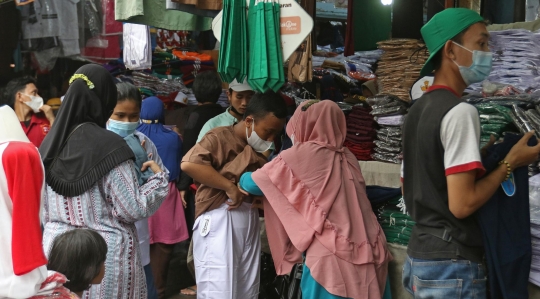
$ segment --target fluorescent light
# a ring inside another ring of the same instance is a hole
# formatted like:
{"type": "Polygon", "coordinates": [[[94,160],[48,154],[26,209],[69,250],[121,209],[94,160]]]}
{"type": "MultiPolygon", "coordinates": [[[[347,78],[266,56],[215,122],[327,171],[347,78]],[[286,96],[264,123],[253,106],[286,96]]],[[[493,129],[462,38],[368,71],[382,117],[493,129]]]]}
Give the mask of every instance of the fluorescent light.
{"type": "Polygon", "coordinates": [[[384,5],[391,5],[393,1],[394,0],[381,0],[381,3],[384,5]]]}

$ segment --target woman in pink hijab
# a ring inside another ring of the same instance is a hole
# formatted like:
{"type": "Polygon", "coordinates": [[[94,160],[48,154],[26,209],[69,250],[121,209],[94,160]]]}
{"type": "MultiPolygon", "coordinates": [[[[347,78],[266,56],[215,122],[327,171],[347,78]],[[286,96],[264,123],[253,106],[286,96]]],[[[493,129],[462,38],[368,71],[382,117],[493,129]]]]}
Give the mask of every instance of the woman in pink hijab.
{"type": "Polygon", "coordinates": [[[300,105],[287,125],[287,133],[293,142],[293,147],[285,151],[258,171],[244,174],[240,184],[245,190],[256,196],[261,190],[265,197],[264,204],[265,219],[268,238],[277,273],[281,275],[288,274],[295,263],[301,263],[305,255],[304,270],[301,283],[303,299],[350,298],[382,298],[386,284],[388,263],[392,258],[387,249],[385,237],[366,195],[365,183],[355,156],[343,145],[347,131],[344,113],[333,101],[308,101],[300,105]]]}

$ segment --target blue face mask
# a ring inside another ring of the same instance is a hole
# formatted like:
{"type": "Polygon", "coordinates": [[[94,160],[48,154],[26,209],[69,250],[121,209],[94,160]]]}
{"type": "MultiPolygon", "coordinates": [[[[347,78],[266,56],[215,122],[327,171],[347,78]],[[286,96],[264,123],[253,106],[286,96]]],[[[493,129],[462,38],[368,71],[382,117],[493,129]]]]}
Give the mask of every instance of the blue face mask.
{"type": "Polygon", "coordinates": [[[110,118],[106,125],[107,130],[111,131],[119,135],[124,138],[129,135],[134,133],[139,124],[139,122],[124,122],[118,121],[111,119],[110,118]]]}
{"type": "Polygon", "coordinates": [[[454,60],[454,62],[458,67],[462,77],[464,81],[468,86],[472,84],[480,82],[486,79],[489,75],[492,69],[492,53],[490,52],[479,51],[477,50],[472,51],[457,43],[453,42],[456,45],[472,53],[472,62],[471,66],[467,67],[463,66],[459,66],[454,60]]]}

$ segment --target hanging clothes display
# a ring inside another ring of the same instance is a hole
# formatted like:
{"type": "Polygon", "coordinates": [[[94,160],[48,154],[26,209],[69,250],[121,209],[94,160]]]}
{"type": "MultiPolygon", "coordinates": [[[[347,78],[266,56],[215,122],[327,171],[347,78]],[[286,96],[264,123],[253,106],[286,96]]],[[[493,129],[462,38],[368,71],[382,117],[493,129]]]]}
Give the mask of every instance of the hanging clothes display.
{"type": "Polygon", "coordinates": [[[79,33],[78,26],[73,25],[78,23],[77,4],[81,0],[54,0],[55,4],[58,9],[59,31],[59,37],[61,44],[63,53],[61,54],[64,56],[71,56],[80,54],[79,38],[79,33]]]}
{"type": "Polygon", "coordinates": [[[211,29],[211,19],[197,16],[187,13],[179,11],[166,9],[166,1],[158,0],[115,0],[115,20],[129,23],[140,24],[171,30],[205,31],[211,29]]]}
{"type": "Polygon", "coordinates": [[[285,81],[285,76],[283,70],[283,59],[281,43],[280,6],[277,0],[264,1],[260,0],[251,0],[249,12],[249,42],[250,64],[248,74],[248,82],[253,89],[260,92],[264,92],[271,89],[275,91],[279,90],[283,85],[285,81]]]}
{"type": "Polygon", "coordinates": [[[312,50],[311,43],[311,34],[298,49],[293,53],[289,59],[288,68],[288,80],[291,82],[298,82],[300,83],[311,82],[313,77],[312,50]]]}
{"type": "Polygon", "coordinates": [[[166,0],[166,6],[167,10],[177,10],[203,17],[208,17],[213,18],[219,14],[220,10],[213,10],[201,9],[193,5],[178,3],[179,2],[174,2],[171,0],[166,0]]]}
{"type": "Polygon", "coordinates": [[[223,7],[223,0],[175,0],[173,1],[182,4],[187,5],[191,5],[199,9],[210,10],[221,10],[223,7]]]}
{"type": "Polygon", "coordinates": [[[163,29],[156,29],[156,45],[160,47],[161,49],[165,50],[170,49],[183,48],[187,47],[188,43],[188,31],[167,30],[163,29]]]}
{"type": "Polygon", "coordinates": [[[105,63],[110,60],[116,60],[121,57],[120,36],[99,36],[91,39],[87,41],[85,48],[81,50],[81,55],[85,58],[100,63],[105,63]]]}
{"type": "Polygon", "coordinates": [[[57,37],[59,34],[59,27],[58,14],[55,1],[53,0],[42,0],[40,1],[36,1],[30,4],[21,7],[22,24],[23,32],[23,39],[30,39],[50,37],[57,37]]]}
{"type": "Polygon", "coordinates": [[[106,36],[111,35],[121,35],[123,28],[122,23],[115,20],[115,0],[101,0],[103,15],[103,30],[102,35],[106,36]]]}
{"type": "MultiPolygon", "coordinates": [[[[246,5],[246,0],[230,0],[225,3],[223,10],[223,24],[221,30],[221,35],[220,52],[218,66],[218,71],[223,81],[229,83],[235,80],[239,82],[244,82],[247,74],[247,40],[246,5]]],[[[248,13],[252,14],[251,5],[248,13]]]]}
{"type": "Polygon", "coordinates": [[[150,31],[149,26],[143,25],[127,23],[123,25],[123,46],[124,44],[123,55],[124,63],[127,69],[139,70],[151,68],[152,64],[152,51],[150,37],[150,31]]]}

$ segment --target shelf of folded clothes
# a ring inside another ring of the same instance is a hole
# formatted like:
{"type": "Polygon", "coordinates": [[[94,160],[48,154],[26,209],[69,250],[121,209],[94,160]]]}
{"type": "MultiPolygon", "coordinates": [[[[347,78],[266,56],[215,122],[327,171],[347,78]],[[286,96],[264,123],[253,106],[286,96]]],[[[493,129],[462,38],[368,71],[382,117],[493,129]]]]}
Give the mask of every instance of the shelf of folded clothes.
{"type": "Polygon", "coordinates": [[[379,128],[377,131],[377,138],[374,142],[375,146],[372,156],[374,160],[399,164],[401,163],[402,155],[402,127],[405,117],[404,115],[408,112],[409,104],[398,97],[394,95],[382,94],[367,99],[367,103],[371,106],[372,110],[370,114],[374,116],[374,119],[377,123],[379,128]]]}
{"type": "MultiPolygon", "coordinates": [[[[510,29],[512,30],[490,31],[490,39],[489,43],[493,58],[492,70],[487,80],[513,86],[525,92],[538,89],[540,88],[540,83],[537,79],[540,65],[540,41],[538,33],[523,29],[510,29]]],[[[468,87],[466,91],[469,92],[474,91],[479,93],[482,89],[482,83],[477,83],[468,87]]]]}
{"type": "Polygon", "coordinates": [[[197,74],[206,71],[215,71],[216,69],[212,58],[210,55],[196,52],[183,51],[177,50],[172,50],[172,52],[154,52],[152,62],[152,68],[154,75],[163,79],[170,79],[181,78],[186,86],[191,86],[197,74]]]}
{"type": "Polygon", "coordinates": [[[510,128],[513,123],[512,112],[510,108],[495,104],[481,103],[475,105],[479,113],[480,120],[481,124],[481,128],[480,147],[485,146],[490,140],[491,136],[493,136],[497,139],[500,138],[505,131],[510,128]]]}
{"type": "Polygon", "coordinates": [[[371,156],[375,146],[374,141],[376,134],[376,123],[373,116],[370,114],[371,108],[360,105],[357,105],[352,107],[351,111],[347,117],[347,136],[344,144],[355,156],[358,160],[365,161],[372,160],[371,156]]]}
{"type": "Polygon", "coordinates": [[[540,107],[536,105],[534,101],[528,100],[529,95],[520,95],[518,96],[509,96],[503,97],[499,96],[473,99],[468,99],[468,102],[473,104],[478,109],[481,123],[481,147],[488,143],[491,135],[498,139],[506,132],[516,132],[525,133],[534,130],[540,133],[540,107]]]}
{"type": "Polygon", "coordinates": [[[314,80],[319,82],[321,87],[321,99],[329,99],[338,102],[342,102],[347,96],[362,95],[361,85],[368,81],[372,81],[377,79],[376,72],[378,62],[383,53],[382,49],[372,51],[359,51],[352,55],[347,57],[330,52],[316,51],[313,54],[313,76],[314,80]]]}
{"type": "Polygon", "coordinates": [[[378,220],[385,235],[388,243],[393,243],[407,246],[411,236],[412,229],[415,223],[412,219],[406,212],[404,201],[401,195],[400,195],[390,200],[376,211],[378,220]]]}

